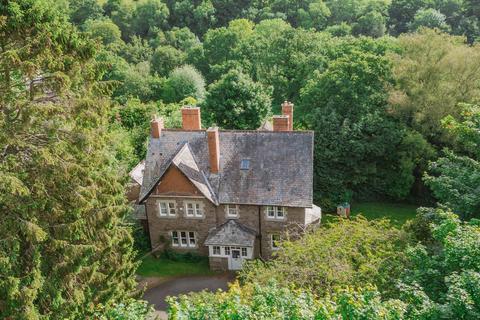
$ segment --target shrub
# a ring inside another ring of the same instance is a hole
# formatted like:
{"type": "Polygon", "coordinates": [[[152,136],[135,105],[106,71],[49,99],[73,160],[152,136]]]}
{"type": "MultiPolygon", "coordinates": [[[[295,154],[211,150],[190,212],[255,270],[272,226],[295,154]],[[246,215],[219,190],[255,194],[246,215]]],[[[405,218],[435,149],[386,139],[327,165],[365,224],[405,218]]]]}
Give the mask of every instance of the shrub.
{"type": "Polygon", "coordinates": [[[311,292],[280,287],[274,282],[270,282],[266,285],[250,284],[240,288],[238,283],[233,284],[227,292],[219,292],[215,294],[206,292],[192,294],[168,299],[170,307],[169,312],[170,318],[179,320],[188,319],[303,319],[366,319],[373,320],[380,319],[385,320],[401,319],[405,308],[404,304],[398,300],[382,301],[378,292],[372,287],[356,291],[350,288],[336,290],[333,294],[322,299],[318,299],[311,292]]]}
{"type": "Polygon", "coordinates": [[[304,235],[301,239],[294,241],[285,240],[282,244],[282,249],[278,251],[275,259],[264,264],[258,262],[247,265],[241,273],[240,278],[243,283],[254,282],[266,284],[273,277],[279,285],[286,286],[293,284],[298,287],[310,289],[318,295],[323,296],[333,291],[335,286],[362,286],[369,283],[377,285],[381,291],[391,294],[395,289],[395,282],[398,278],[403,268],[404,258],[403,250],[407,243],[407,238],[404,232],[390,226],[388,220],[379,220],[369,221],[360,216],[349,220],[340,219],[334,223],[330,223],[304,235]]]}

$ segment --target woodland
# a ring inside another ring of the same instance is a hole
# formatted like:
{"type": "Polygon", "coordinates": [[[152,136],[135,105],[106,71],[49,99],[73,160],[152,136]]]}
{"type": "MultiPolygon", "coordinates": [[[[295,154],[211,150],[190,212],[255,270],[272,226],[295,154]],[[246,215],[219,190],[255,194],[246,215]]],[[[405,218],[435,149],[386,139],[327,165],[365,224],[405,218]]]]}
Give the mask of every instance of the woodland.
{"type": "Polygon", "coordinates": [[[295,241],[286,235],[276,259],[267,263],[256,261],[246,266],[229,292],[195,294],[170,299],[172,319],[480,319],[480,61],[480,3],[475,0],[127,0],[9,0],[0,4],[0,319],[144,319],[150,310],[136,289],[135,273],[139,263],[130,210],[124,195],[130,169],[145,157],[150,120],[155,114],[164,117],[166,127],[181,127],[180,107],[187,105],[201,106],[203,127],[215,125],[225,129],[256,129],[274,114],[278,114],[283,100],[294,102],[294,130],[314,130],[314,202],[329,213],[341,202],[378,201],[413,203],[419,207],[417,217],[399,228],[385,220],[341,219],[326,223],[295,241]]]}

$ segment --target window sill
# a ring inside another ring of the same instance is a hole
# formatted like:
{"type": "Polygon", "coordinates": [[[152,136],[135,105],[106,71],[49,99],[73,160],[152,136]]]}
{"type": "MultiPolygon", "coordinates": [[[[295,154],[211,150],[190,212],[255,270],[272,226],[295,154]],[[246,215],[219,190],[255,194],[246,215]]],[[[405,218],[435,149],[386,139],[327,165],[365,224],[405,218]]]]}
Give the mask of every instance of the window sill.
{"type": "Polygon", "coordinates": [[[190,216],[184,215],[182,216],[186,219],[199,220],[205,219],[205,216],[200,216],[202,217],[196,216],[190,216]]]}
{"type": "Polygon", "coordinates": [[[193,247],[191,246],[176,246],[172,245],[171,248],[176,249],[198,249],[198,246],[193,247]]]}
{"type": "Polygon", "coordinates": [[[287,220],[285,217],[283,218],[265,217],[267,218],[264,220],[268,221],[272,221],[283,222],[287,220]]]}

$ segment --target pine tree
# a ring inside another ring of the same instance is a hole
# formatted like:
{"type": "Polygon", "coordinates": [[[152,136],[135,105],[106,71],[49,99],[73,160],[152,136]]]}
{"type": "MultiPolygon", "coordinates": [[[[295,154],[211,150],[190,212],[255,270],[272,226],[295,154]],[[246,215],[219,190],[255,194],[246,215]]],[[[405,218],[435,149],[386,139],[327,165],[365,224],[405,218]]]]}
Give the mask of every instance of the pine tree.
{"type": "Polygon", "coordinates": [[[101,307],[105,308],[132,295],[135,289],[134,273],[136,268],[129,226],[123,223],[126,212],[123,184],[125,175],[119,171],[111,146],[108,130],[108,101],[102,94],[104,87],[94,80],[99,78],[101,70],[92,60],[96,47],[73,28],[50,0],[14,0],[0,2],[0,318],[25,319],[87,319],[101,307]]]}

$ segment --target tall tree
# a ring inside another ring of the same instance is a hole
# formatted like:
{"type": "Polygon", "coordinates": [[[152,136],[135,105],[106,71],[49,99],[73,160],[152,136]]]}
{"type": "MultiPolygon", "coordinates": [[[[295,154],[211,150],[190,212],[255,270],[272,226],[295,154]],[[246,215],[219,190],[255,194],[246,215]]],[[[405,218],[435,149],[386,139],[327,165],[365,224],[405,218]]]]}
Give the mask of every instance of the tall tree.
{"type": "Polygon", "coordinates": [[[208,92],[202,106],[208,121],[226,129],[257,129],[270,113],[271,101],[271,88],[265,88],[262,84],[255,82],[247,75],[236,69],[232,69],[218,80],[210,85],[208,92]]]}
{"type": "Polygon", "coordinates": [[[76,31],[54,8],[52,2],[35,0],[15,0],[1,3],[0,62],[1,67],[0,96],[0,205],[2,216],[0,227],[0,317],[20,319],[59,319],[88,318],[102,306],[107,307],[132,294],[135,289],[133,254],[130,230],[122,221],[126,211],[121,174],[116,166],[108,131],[107,102],[100,94],[102,87],[93,82],[99,75],[99,70],[91,61],[94,51],[92,44],[76,31]]]}
{"type": "Polygon", "coordinates": [[[442,146],[451,142],[448,132],[441,125],[441,120],[449,114],[458,120],[462,110],[459,103],[474,103],[480,99],[480,47],[466,45],[463,37],[452,36],[429,29],[425,29],[415,34],[403,35],[399,38],[400,52],[391,56],[394,66],[393,70],[396,83],[390,94],[390,103],[393,113],[409,126],[419,132],[431,143],[442,146]]]}

